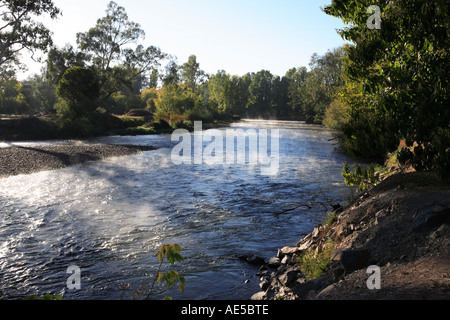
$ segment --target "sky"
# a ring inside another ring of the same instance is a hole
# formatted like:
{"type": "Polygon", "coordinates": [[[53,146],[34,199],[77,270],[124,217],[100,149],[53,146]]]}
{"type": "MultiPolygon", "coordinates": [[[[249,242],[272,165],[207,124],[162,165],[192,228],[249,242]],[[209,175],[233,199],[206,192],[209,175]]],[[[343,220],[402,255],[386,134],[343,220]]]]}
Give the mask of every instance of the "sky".
{"type": "MultiPolygon", "coordinates": [[[[249,72],[257,72],[261,70],[269,70],[272,74],[281,76],[294,67],[308,66],[313,53],[322,54],[345,43],[335,30],[345,27],[340,20],[325,14],[320,8],[330,3],[331,0],[191,0],[116,0],[115,2],[125,8],[130,20],[139,23],[146,34],[146,38],[141,42],[146,46],[158,46],[163,52],[176,56],[179,64],[185,63],[190,55],[196,55],[201,69],[210,74],[214,74],[219,70],[224,70],[229,74],[241,76],[249,72]]],[[[40,20],[53,32],[54,45],[62,47],[69,42],[76,47],[76,33],[87,31],[96,24],[97,19],[106,16],[105,11],[110,0],[54,0],[55,5],[62,10],[62,15],[56,21],[41,16],[40,20]]],[[[23,54],[23,61],[28,65],[28,72],[18,75],[19,79],[34,73],[39,73],[42,65],[32,61],[27,54],[23,54]]]]}

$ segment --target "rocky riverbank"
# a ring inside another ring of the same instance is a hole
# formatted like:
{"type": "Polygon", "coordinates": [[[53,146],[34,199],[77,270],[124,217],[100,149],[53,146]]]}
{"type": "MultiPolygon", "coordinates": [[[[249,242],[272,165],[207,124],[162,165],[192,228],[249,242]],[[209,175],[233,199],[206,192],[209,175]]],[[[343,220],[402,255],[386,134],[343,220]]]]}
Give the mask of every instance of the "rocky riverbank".
{"type": "Polygon", "coordinates": [[[130,155],[145,151],[155,150],[156,148],[149,146],[125,145],[114,145],[96,144],[94,145],[65,145],[22,147],[16,147],[0,148],[0,178],[5,177],[22,174],[28,174],[40,171],[58,169],[90,161],[97,161],[105,158],[130,155]]]}
{"type": "Polygon", "coordinates": [[[280,248],[276,256],[263,263],[258,274],[262,291],[253,295],[252,300],[264,300],[349,299],[353,300],[426,299],[450,299],[450,187],[442,184],[434,174],[413,172],[393,175],[358,197],[356,201],[346,208],[337,208],[324,225],[318,225],[312,232],[301,239],[296,245],[280,248]],[[308,279],[308,273],[305,269],[305,259],[300,257],[305,257],[325,259],[326,264],[320,267],[323,273],[315,279],[308,279]],[[374,275],[380,280],[378,288],[369,289],[368,282],[375,281],[374,275]],[[378,271],[370,270],[368,266],[378,266],[378,271]]]}

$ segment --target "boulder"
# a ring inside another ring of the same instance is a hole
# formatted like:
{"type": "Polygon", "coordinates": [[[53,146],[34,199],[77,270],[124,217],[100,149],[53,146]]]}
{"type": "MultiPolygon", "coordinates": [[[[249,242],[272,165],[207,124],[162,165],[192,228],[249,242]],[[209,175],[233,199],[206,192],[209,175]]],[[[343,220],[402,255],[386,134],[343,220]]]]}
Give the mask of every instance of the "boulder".
{"type": "Polygon", "coordinates": [[[267,263],[267,265],[271,268],[275,269],[279,267],[281,263],[281,262],[280,258],[276,257],[272,257],[272,259],[271,257],[267,263]]]}
{"type": "Polygon", "coordinates": [[[252,296],[250,300],[256,301],[258,300],[262,300],[264,299],[266,294],[265,293],[264,291],[259,291],[261,292],[256,293],[253,295],[252,296]]]}
{"type": "Polygon", "coordinates": [[[279,250],[278,251],[278,258],[282,259],[287,255],[292,256],[292,255],[301,253],[303,251],[301,248],[297,247],[292,247],[286,246],[279,250]]]}
{"type": "Polygon", "coordinates": [[[428,231],[438,227],[445,223],[449,224],[450,220],[450,208],[445,206],[439,205],[433,205],[431,206],[427,206],[422,209],[416,214],[414,218],[412,227],[414,232],[428,231]]]}
{"type": "Polygon", "coordinates": [[[282,285],[286,286],[290,286],[297,278],[298,273],[294,267],[290,267],[292,268],[288,268],[283,274],[281,274],[278,278],[282,285]]]}
{"type": "Polygon", "coordinates": [[[339,269],[335,267],[342,267],[345,271],[347,273],[357,270],[365,268],[369,265],[370,252],[366,250],[342,250],[344,251],[339,251],[335,253],[332,257],[332,265],[337,269],[339,269]]]}

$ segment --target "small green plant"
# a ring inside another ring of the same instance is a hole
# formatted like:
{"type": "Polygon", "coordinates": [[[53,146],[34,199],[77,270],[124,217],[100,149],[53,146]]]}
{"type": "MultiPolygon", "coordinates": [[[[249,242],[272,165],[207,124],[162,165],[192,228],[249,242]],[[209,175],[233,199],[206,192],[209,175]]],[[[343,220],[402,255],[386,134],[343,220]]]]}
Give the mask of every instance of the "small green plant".
{"type": "Polygon", "coordinates": [[[323,250],[311,249],[308,250],[298,258],[298,262],[300,265],[300,269],[305,276],[307,280],[312,280],[317,278],[324,273],[326,266],[331,260],[331,255],[334,248],[334,243],[329,239],[324,246],[323,250]]]}
{"type": "Polygon", "coordinates": [[[352,172],[347,164],[345,164],[342,171],[342,175],[344,178],[346,184],[351,187],[357,185],[357,192],[363,192],[368,190],[374,185],[379,182],[379,174],[375,172],[375,167],[371,166],[364,170],[360,167],[356,163],[352,172]]]}
{"type": "Polygon", "coordinates": [[[337,213],[334,211],[330,211],[328,212],[327,213],[327,217],[323,219],[323,223],[327,229],[327,227],[328,227],[337,220],[337,213]]]}
{"type": "MultiPolygon", "coordinates": [[[[162,282],[166,284],[167,288],[171,288],[179,283],[178,289],[183,293],[185,286],[185,278],[176,271],[169,271],[165,273],[161,272],[162,266],[165,259],[173,266],[176,261],[181,263],[184,259],[181,255],[182,248],[177,244],[171,245],[167,244],[161,246],[154,256],[158,256],[159,265],[158,270],[148,291],[144,285],[142,290],[137,290],[131,299],[134,300],[138,296],[144,295],[144,299],[148,300],[154,293],[156,282],[160,283],[162,282]]],[[[171,300],[171,297],[165,297],[164,300],[171,300]]]]}

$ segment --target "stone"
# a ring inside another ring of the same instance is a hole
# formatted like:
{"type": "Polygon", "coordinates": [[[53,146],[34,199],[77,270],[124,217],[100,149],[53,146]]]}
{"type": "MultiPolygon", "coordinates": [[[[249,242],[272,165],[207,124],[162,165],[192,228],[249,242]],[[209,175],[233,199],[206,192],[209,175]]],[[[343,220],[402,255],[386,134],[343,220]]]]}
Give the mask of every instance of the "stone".
{"type": "Polygon", "coordinates": [[[266,279],[264,279],[264,280],[260,282],[259,287],[260,285],[261,289],[265,291],[266,290],[267,290],[270,284],[268,280],[266,279]]]}
{"type": "Polygon", "coordinates": [[[334,284],[332,284],[327,287],[320,292],[316,297],[317,298],[321,298],[325,296],[331,292],[336,286],[335,282],[334,284]]]}
{"type": "MultiPolygon", "coordinates": [[[[300,300],[304,300],[308,298],[312,292],[312,291],[317,292],[321,292],[325,288],[333,283],[333,279],[327,274],[322,274],[319,278],[312,280],[304,282],[300,282],[299,280],[295,281],[292,289],[294,293],[300,300]]],[[[316,293],[314,296],[318,294],[316,293]]]]}
{"type": "Polygon", "coordinates": [[[297,272],[292,268],[291,268],[286,271],[280,276],[279,275],[279,280],[284,286],[288,286],[292,284],[297,278],[297,272]]]}
{"type": "Polygon", "coordinates": [[[449,229],[449,227],[445,224],[443,224],[435,231],[430,234],[429,238],[432,240],[434,240],[445,235],[449,229]]]}
{"type": "Polygon", "coordinates": [[[413,232],[421,232],[430,230],[450,221],[450,208],[440,205],[434,205],[432,206],[427,206],[422,209],[418,212],[414,218],[413,223],[413,232]]]}
{"type": "Polygon", "coordinates": [[[365,250],[342,250],[344,251],[339,251],[332,256],[332,261],[334,265],[339,265],[344,268],[346,272],[351,272],[357,270],[362,269],[368,266],[369,259],[370,255],[369,251],[365,250]]]}
{"type": "Polygon", "coordinates": [[[286,265],[291,263],[291,258],[287,255],[281,260],[281,264],[282,264],[286,265]]]}
{"type": "Polygon", "coordinates": [[[281,263],[281,262],[280,258],[276,257],[272,257],[272,259],[271,257],[267,263],[267,265],[271,268],[275,269],[279,267],[281,263]]]}
{"type": "Polygon", "coordinates": [[[305,251],[311,248],[314,244],[314,239],[312,238],[312,234],[309,234],[306,236],[296,244],[300,251],[305,251]]]}
{"type": "Polygon", "coordinates": [[[291,255],[300,253],[303,251],[298,247],[292,247],[286,246],[279,250],[278,251],[278,258],[282,259],[287,255],[291,255]]]}
{"type": "Polygon", "coordinates": [[[260,291],[262,292],[254,293],[256,294],[252,295],[251,300],[255,301],[260,300],[264,300],[265,296],[266,295],[264,291],[260,291]]]}
{"type": "Polygon", "coordinates": [[[320,233],[321,225],[317,225],[319,226],[316,226],[312,233],[312,237],[315,238],[317,238],[318,237],[320,233]]]}

